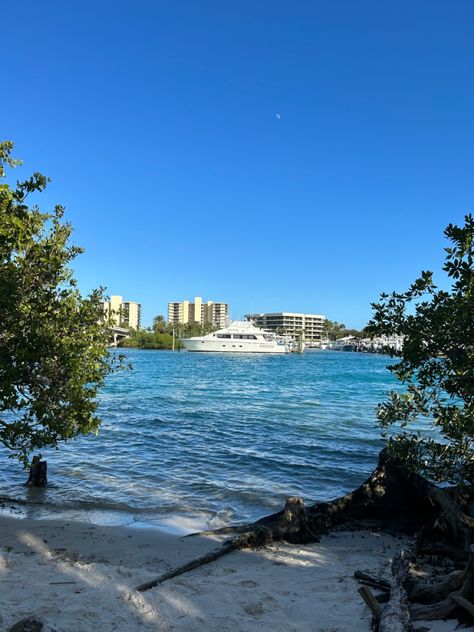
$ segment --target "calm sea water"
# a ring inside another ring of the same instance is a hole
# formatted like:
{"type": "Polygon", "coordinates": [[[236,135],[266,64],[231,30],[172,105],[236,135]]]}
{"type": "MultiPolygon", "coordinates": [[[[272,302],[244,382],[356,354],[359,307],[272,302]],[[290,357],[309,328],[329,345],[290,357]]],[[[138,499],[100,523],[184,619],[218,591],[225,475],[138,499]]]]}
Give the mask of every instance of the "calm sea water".
{"type": "Polygon", "coordinates": [[[144,524],[189,532],[257,518],[282,508],[286,495],[300,495],[308,503],[341,495],[359,485],[375,466],[381,443],[375,423],[375,406],[396,383],[385,366],[391,361],[387,356],[313,350],[301,355],[274,356],[202,354],[130,350],[126,351],[134,369],[111,376],[102,393],[100,407],[103,422],[99,436],[84,437],[42,454],[47,459],[50,483],[44,491],[24,488],[25,471],[0,450],[0,495],[22,500],[21,514],[86,519],[94,522],[144,524]]]}

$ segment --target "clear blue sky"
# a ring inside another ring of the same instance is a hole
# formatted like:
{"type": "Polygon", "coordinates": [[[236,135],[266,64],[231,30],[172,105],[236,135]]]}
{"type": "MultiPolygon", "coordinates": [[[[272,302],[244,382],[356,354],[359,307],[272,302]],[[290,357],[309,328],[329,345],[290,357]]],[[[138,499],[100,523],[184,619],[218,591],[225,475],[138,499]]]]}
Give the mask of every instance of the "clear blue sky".
{"type": "Polygon", "coordinates": [[[52,185],[42,197],[41,206],[62,202],[75,229],[74,241],[86,249],[75,267],[80,286],[85,293],[99,284],[143,305],[144,325],[166,310],[167,301],[202,298],[229,302],[233,318],[250,311],[302,311],[320,313],[353,327],[364,326],[371,314],[370,304],[382,291],[403,290],[422,269],[440,270],[445,244],[442,231],[449,222],[462,223],[464,214],[474,208],[474,3],[470,1],[278,1],[41,0],[4,0],[0,12],[2,23],[2,86],[0,104],[0,137],[12,139],[25,163],[19,175],[38,170],[52,177],[52,185]]]}

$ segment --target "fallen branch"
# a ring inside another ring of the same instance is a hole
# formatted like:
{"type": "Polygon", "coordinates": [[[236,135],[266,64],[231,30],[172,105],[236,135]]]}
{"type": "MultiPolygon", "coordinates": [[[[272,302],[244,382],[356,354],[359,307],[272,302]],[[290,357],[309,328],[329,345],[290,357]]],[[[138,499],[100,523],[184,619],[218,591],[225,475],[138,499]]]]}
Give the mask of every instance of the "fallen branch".
{"type": "Polygon", "coordinates": [[[242,535],[229,541],[223,543],[220,548],[214,550],[206,554],[194,559],[187,563],[177,567],[159,576],[136,587],[135,590],[142,592],[149,590],[168,580],[192,570],[200,566],[210,563],[231,552],[245,548],[254,548],[264,546],[272,543],[271,534],[262,529],[258,532],[253,532],[242,535]]]}
{"type": "Polygon", "coordinates": [[[356,570],[354,573],[354,578],[360,582],[366,585],[371,587],[376,588],[385,592],[390,592],[390,582],[384,578],[378,577],[373,576],[367,573],[362,571],[356,570]]]}
{"type": "Polygon", "coordinates": [[[377,630],[379,625],[380,617],[382,611],[379,603],[370,590],[367,586],[361,586],[358,590],[362,597],[363,597],[364,601],[371,611],[372,615],[372,629],[377,630]]]}

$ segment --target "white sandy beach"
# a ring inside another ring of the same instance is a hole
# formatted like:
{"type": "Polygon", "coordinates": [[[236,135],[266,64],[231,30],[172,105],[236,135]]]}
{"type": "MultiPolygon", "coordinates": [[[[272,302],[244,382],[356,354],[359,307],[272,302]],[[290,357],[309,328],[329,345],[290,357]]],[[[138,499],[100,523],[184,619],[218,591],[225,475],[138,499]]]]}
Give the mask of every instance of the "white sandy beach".
{"type": "MultiPolygon", "coordinates": [[[[211,631],[288,630],[328,632],[370,632],[370,614],[357,591],[358,584],[352,577],[356,569],[389,576],[390,560],[402,544],[400,539],[368,532],[338,532],[323,538],[320,543],[302,546],[281,544],[259,551],[239,551],[173,579],[144,593],[137,592],[133,587],[220,545],[216,538],[195,536],[179,537],[155,530],[123,527],[106,527],[70,521],[21,519],[0,515],[0,630],[8,630],[11,625],[27,615],[34,615],[61,632],[97,632],[159,630],[163,632],[201,630],[211,631]]],[[[434,632],[450,632],[456,628],[456,621],[445,623],[424,623],[434,632]]]]}

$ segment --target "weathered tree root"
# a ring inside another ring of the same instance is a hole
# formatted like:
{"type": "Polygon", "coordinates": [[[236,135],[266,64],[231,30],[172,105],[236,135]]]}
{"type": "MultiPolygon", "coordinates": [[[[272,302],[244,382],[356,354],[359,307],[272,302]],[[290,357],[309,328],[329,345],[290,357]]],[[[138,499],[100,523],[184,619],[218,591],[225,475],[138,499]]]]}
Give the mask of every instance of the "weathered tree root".
{"type": "Polygon", "coordinates": [[[465,563],[469,557],[469,552],[458,547],[435,542],[424,542],[421,538],[417,550],[418,553],[424,555],[431,555],[447,557],[457,563],[465,563]]]}
{"type": "MultiPolygon", "coordinates": [[[[273,540],[278,541],[283,540],[292,543],[298,543],[319,542],[321,530],[313,530],[308,512],[305,507],[304,502],[300,497],[295,496],[287,498],[284,509],[276,513],[264,517],[253,523],[222,528],[211,531],[202,531],[191,535],[224,535],[248,533],[262,529],[266,529],[270,533],[273,540]]],[[[328,531],[324,528],[324,532],[328,531]]]]}
{"type": "MultiPolygon", "coordinates": [[[[298,543],[318,542],[321,535],[339,527],[377,528],[391,532],[419,533],[417,546],[459,560],[463,559],[474,540],[474,519],[464,512],[474,494],[471,489],[461,498],[454,489],[443,490],[416,474],[410,473],[400,462],[390,457],[387,450],[380,452],[378,466],[365,482],[353,492],[329,502],[317,503],[306,509],[301,498],[293,497],[288,499],[284,510],[265,517],[253,523],[198,534],[231,534],[236,536],[215,550],[137,587],[139,591],[148,590],[171,578],[208,563],[238,549],[268,545],[275,541],[298,543]]],[[[465,569],[451,573],[443,580],[434,585],[415,581],[411,575],[406,554],[393,561],[389,602],[375,619],[380,632],[408,632],[412,630],[408,601],[418,603],[411,610],[413,619],[429,619],[451,617],[461,608],[470,614],[474,595],[474,563],[472,552],[465,569]]],[[[364,598],[368,599],[376,609],[367,593],[364,598]]]]}
{"type": "Polygon", "coordinates": [[[465,610],[474,618],[474,604],[463,597],[455,593],[452,597],[453,601],[458,605],[465,610]]]}
{"type": "Polygon", "coordinates": [[[427,605],[421,605],[412,607],[412,616],[413,620],[425,619],[429,620],[453,618],[459,605],[472,615],[472,612],[469,607],[473,600],[474,596],[474,545],[471,550],[468,562],[464,570],[459,573],[452,573],[442,582],[433,586],[425,586],[423,591],[421,587],[415,586],[410,593],[410,598],[420,600],[420,594],[427,605]]]}
{"type": "Polygon", "coordinates": [[[293,505],[289,511],[287,506],[284,510],[265,517],[254,523],[220,529],[212,532],[201,532],[197,535],[214,534],[238,534],[264,527],[271,531],[273,539],[302,544],[318,540],[320,536],[339,526],[380,528],[392,531],[414,533],[426,525],[431,525],[423,535],[423,541],[433,538],[446,544],[463,548],[470,544],[474,530],[474,520],[463,513],[449,495],[418,475],[409,473],[398,461],[389,457],[385,449],[380,453],[378,466],[361,486],[351,493],[331,501],[317,503],[305,509],[302,499],[291,498],[293,505]]]}
{"type": "Polygon", "coordinates": [[[451,593],[461,587],[463,580],[464,571],[454,571],[448,574],[443,580],[435,584],[422,582],[415,582],[409,592],[409,597],[412,602],[423,604],[432,604],[443,600],[451,593]]]}

